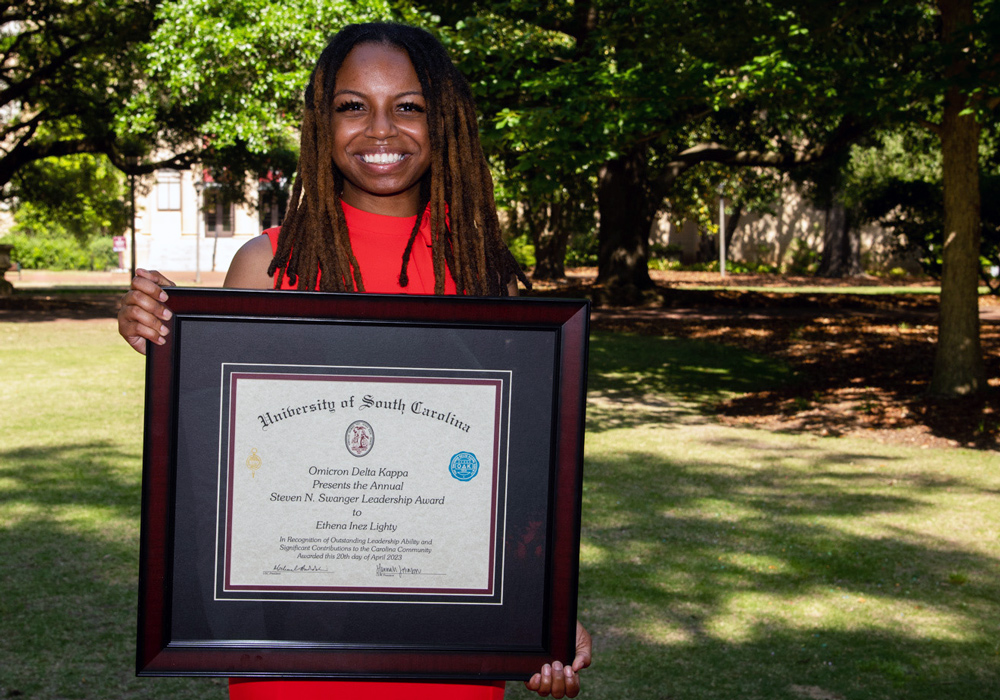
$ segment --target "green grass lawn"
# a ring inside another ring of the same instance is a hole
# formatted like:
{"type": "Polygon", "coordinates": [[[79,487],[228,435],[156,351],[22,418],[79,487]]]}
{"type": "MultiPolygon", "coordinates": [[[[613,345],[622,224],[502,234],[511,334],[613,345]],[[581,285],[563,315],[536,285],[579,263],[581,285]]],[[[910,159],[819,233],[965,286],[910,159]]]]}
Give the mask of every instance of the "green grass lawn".
{"type": "MultiPolygon", "coordinates": [[[[934,285],[882,285],[858,286],[815,285],[791,286],[714,285],[685,285],[684,289],[709,290],[749,291],[786,294],[826,294],[886,295],[901,294],[930,295],[939,295],[941,290],[940,286],[934,285]]],[[[985,286],[979,286],[978,291],[981,296],[991,294],[990,289],[985,286]]]]}
{"type": "MultiPolygon", "coordinates": [[[[772,434],[717,425],[706,412],[719,397],[792,378],[773,362],[717,345],[650,337],[597,336],[592,346],[579,615],[595,636],[595,664],[585,675],[585,697],[597,699],[704,700],[824,698],[829,699],[1000,699],[1000,454],[963,450],[908,449],[855,439],[772,434]]],[[[115,335],[113,322],[0,323],[0,623],[0,698],[224,698],[224,681],[199,679],[135,679],[134,667],[143,361],[115,335]]],[[[528,697],[512,683],[508,697],[528,697]]]]}
{"type": "Polygon", "coordinates": [[[0,456],[0,697],[38,698],[225,698],[224,681],[134,678],[137,582],[139,497],[141,457],[143,359],[117,338],[114,322],[0,323],[0,423],[3,427],[0,456]]]}

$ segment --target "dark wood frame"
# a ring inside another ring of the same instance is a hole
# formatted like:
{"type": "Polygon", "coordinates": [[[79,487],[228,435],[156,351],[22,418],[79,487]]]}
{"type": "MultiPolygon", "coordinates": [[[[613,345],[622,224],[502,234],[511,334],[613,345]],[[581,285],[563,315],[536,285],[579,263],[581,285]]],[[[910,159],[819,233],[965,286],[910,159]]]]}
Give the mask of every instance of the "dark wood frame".
{"type": "Polygon", "coordinates": [[[589,302],[574,300],[514,299],[182,289],[169,289],[172,315],[164,346],[151,346],[147,357],[137,655],[137,675],[421,679],[526,679],[544,663],[558,658],[568,663],[574,656],[589,312],[589,302]],[[555,338],[555,373],[552,390],[551,443],[545,559],[543,600],[545,612],[540,644],[517,648],[491,643],[478,648],[383,644],[367,646],[333,640],[323,643],[292,640],[174,639],[171,632],[172,578],[175,527],[178,426],[177,403],[181,352],[196,353],[198,349],[183,347],[184,324],[188,321],[286,322],[331,328],[339,324],[365,325],[391,335],[399,327],[447,328],[552,332],[555,338]]]}

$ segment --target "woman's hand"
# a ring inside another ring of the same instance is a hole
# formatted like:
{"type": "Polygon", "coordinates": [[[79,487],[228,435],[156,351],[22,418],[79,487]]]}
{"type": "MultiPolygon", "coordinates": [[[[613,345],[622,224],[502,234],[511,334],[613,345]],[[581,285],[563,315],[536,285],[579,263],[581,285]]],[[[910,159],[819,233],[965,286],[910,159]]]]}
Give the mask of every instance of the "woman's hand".
{"type": "Polygon", "coordinates": [[[525,683],[526,688],[544,697],[550,695],[554,698],[575,697],[580,693],[580,685],[578,672],[591,664],[592,650],[592,638],[581,624],[577,621],[576,638],[576,654],[571,666],[564,666],[559,660],[543,666],[540,673],[536,673],[530,680],[525,683]]]}
{"type": "Polygon", "coordinates": [[[168,329],[163,323],[171,318],[172,314],[165,304],[168,298],[162,287],[175,286],[173,282],[158,272],[136,269],[136,275],[131,282],[131,288],[121,299],[118,314],[118,329],[123,338],[140,354],[146,354],[147,340],[159,345],[164,343],[168,329]]]}

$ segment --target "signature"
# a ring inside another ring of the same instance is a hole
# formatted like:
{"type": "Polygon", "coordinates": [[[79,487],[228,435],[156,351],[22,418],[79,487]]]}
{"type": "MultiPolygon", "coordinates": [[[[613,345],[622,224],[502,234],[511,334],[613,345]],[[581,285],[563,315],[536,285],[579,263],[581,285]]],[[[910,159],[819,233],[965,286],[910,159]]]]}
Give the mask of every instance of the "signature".
{"type": "Polygon", "coordinates": [[[262,573],[269,574],[292,573],[329,573],[329,568],[315,565],[298,565],[290,566],[282,564],[276,564],[270,569],[262,573]]]}
{"type": "MultiPolygon", "coordinates": [[[[420,568],[413,567],[393,566],[384,566],[380,563],[376,563],[376,576],[383,577],[403,577],[407,575],[425,575],[420,568]]],[[[437,575],[435,574],[425,574],[428,575],[437,575]]]]}

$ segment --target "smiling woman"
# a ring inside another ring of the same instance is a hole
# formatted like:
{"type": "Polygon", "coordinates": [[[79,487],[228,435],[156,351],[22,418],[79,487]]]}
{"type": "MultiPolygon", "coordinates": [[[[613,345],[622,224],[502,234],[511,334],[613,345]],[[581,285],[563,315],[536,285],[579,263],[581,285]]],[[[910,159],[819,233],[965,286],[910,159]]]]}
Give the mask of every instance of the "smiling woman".
{"type": "Polygon", "coordinates": [[[395,47],[376,44],[363,44],[351,50],[338,72],[334,96],[333,141],[333,161],[344,176],[342,199],[350,205],[367,212],[409,217],[417,214],[420,200],[420,182],[430,166],[431,147],[424,98],[419,79],[406,53],[395,47]]]}
{"type": "MultiPolygon", "coordinates": [[[[226,277],[226,287],[392,293],[506,296],[517,293],[516,279],[528,283],[501,238],[489,169],[481,148],[471,90],[438,41],[425,31],[400,25],[380,23],[348,26],[336,35],[320,57],[306,88],[299,168],[283,225],[247,243],[236,255],[226,277]]],[[[232,700],[419,698],[439,700],[495,699],[503,696],[503,682],[405,683],[233,680],[230,690],[232,700]]],[[[119,312],[119,333],[138,351],[145,352],[147,341],[162,345],[171,313],[165,288],[173,283],[155,271],[138,270],[119,312]]],[[[590,664],[591,645],[588,633],[577,623],[577,657],[544,664],[526,686],[544,696],[575,696],[580,688],[577,672],[590,664]]],[[[459,418],[424,408],[423,414],[462,429],[459,418]]]]}
{"type": "MultiPolygon", "coordinates": [[[[475,108],[470,88],[439,42],[424,30],[389,24],[347,26],[322,53],[306,90],[299,174],[268,274],[284,273],[291,287],[332,291],[365,291],[368,287],[364,268],[378,263],[360,263],[349,209],[382,217],[414,217],[397,263],[398,286],[385,291],[422,293],[409,288],[409,261],[426,246],[415,245],[419,236],[429,247],[434,294],[451,293],[451,284],[459,294],[503,296],[516,291],[515,278],[528,282],[502,241],[493,195],[492,178],[480,145],[475,108]]],[[[235,287],[263,280],[234,278],[235,287]]],[[[354,217],[370,224],[370,216],[354,217]]]]}

